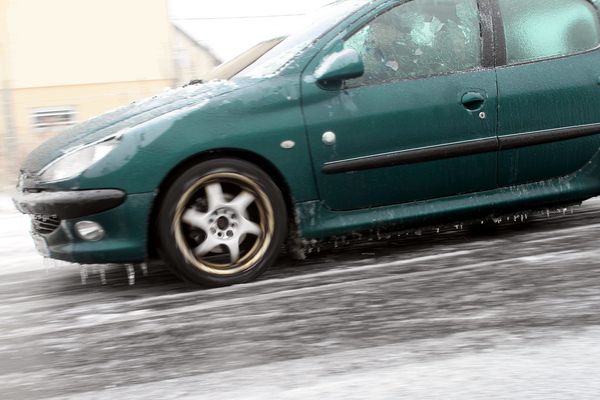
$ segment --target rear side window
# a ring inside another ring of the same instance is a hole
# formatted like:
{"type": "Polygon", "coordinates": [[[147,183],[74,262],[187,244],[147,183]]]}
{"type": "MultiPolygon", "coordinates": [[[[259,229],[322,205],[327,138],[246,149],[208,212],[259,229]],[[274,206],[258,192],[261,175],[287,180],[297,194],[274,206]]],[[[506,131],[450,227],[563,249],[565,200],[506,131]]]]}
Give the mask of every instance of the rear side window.
{"type": "Polygon", "coordinates": [[[588,0],[499,0],[504,25],[508,63],[516,63],[572,54],[592,49],[600,45],[600,23],[598,9],[588,0]]]}

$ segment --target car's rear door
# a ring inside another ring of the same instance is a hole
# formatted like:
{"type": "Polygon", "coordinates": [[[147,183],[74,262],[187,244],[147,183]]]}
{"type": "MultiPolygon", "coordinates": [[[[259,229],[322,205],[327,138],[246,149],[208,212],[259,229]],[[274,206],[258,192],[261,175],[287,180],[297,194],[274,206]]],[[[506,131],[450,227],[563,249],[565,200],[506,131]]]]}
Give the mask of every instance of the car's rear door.
{"type": "Polygon", "coordinates": [[[329,49],[321,54],[307,67],[303,82],[303,106],[317,181],[321,197],[327,206],[335,210],[348,210],[430,199],[490,189],[497,187],[496,82],[491,45],[491,29],[480,22],[477,0],[412,0],[396,2],[385,12],[367,17],[329,49]],[[344,48],[354,48],[362,55],[366,71],[364,77],[346,82],[346,88],[330,90],[309,78],[327,55],[344,48]]]}
{"type": "Polygon", "coordinates": [[[600,20],[597,6],[589,0],[494,0],[499,10],[496,30],[498,63],[504,65],[497,68],[499,96],[499,118],[498,131],[500,147],[499,158],[499,183],[501,187],[545,180],[566,175],[583,167],[600,148],[600,49],[600,20]]]}

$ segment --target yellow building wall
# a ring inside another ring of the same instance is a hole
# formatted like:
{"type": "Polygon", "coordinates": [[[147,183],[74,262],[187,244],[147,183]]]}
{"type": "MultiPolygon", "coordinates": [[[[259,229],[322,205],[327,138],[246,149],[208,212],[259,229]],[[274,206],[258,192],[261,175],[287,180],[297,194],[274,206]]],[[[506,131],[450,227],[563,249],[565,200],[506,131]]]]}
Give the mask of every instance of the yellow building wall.
{"type": "Polygon", "coordinates": [[[17,175],[17,167],[30,151],[45,140],[59,133],[61,128],[44,130],[34,129],[32,115],[35,110],[70,107],[77,112],[77,122],[81,122],[110,110],[159,93],[174,85],[176,78],[173,56],[174,50],[174,32],[169,18],[167,0],[0,0],[0,125],[0,186],[17,175]],[[6,134],[6,113],[1,95],[4,87],[9,91],[13,132],[6,134]],[[7,135],[13,138],[8,146],[6,139],[7,135]]]}
{"type": "Polygon", "coordinates": [[[114,83],[61,86],[36,88],[14,89],[13,96],[15,115],[14,121],[18,137],[17,161],[20,163],[31,150],[45,140],[61,132],[61,129],[34,129],[31,116],[36,109],[49,108],[72,107],[77,113],[76,122],[82,122],[112,109],[126,105],[134,101],[149,97],[168,89],[171,84],[171,80],[156,80],[150,81],[118,82],[114,83]]]}
{"type": "Polygon", "coordinates": [[[14,169],[11,165],[11,153],[8,145],[9,137],[12,133],[7,131],[7,124],[9,107],[6,98],[7,93],[5,91],[9,85],[7,49],[8,43],[7,20],[8,0],[0,0],[0,190],[2,190],[3,183],[6,181],[6,176],[9,170],[14,169]]]}
{"type": "Polygon", "coordinates": [[[13,88],[60,86],[96,83],[173,79],[172,42],[172,32],[166,0],[10,0],[7,17],[8,43],[11,80],[13,88]]]}
{"type": "Polygon", "coordinates": [[[180,86],[188,83],[192,80],[205,80],[216,66],[221,62],[205,48],[201,47],[188,36],[180,30],[174,26],[173,31],[174,57],[174,62],[177,82],[176,84],[180,86]]]}

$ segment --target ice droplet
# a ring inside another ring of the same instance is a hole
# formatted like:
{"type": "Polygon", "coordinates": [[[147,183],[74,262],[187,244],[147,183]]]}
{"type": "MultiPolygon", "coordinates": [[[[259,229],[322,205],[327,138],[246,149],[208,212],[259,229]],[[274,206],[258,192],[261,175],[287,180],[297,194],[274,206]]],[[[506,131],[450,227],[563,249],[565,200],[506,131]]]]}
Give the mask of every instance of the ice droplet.
{"type": "Polygon", "coordinates": [[[43,265],[45,269],[46,274],[50,273],[49,272],[49,269],[55,268],[56,266],[56,265],[55,261],[47,257],[44,257],[43,260],[43,265]]]}
{"type": "Polygon", "coordinates": [[[101,283],[102,285],[106,285],[107,284],[106,275],[106,270],[105,266],[101,266],[100,269],[100,273],[101,283]]]}
{"type": "Polygon", "coordinates": [[[79,265],[80,271],[81,283],[82,285],[86,285],[87,284],[88,274],[88,269],[86,265],[79,265]]]}
{"type": "Polygon", "coordinates": [[[385,67],[386,66],[396,72],[399,70],[399,66],[398,62],[394,61],[389,61],[385,63],[385,67]]]}
{"type": "Polygon", "coordinates": [[[128,263],[126,267],[129,286],[133,286],[135,283],[135,270],[133,265],[128,263]]]}

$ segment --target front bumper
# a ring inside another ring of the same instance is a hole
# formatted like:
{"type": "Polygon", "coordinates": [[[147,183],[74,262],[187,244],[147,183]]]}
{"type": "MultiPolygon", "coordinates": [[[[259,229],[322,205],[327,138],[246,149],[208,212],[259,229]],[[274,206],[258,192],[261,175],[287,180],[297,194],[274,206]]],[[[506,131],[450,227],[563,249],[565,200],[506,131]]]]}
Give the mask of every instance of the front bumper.
{"type": "Polygon", "coordinates": [[[63,219],[76,218],[101,212],[115,208],[124,202],[126,198],[126,194],[118,190],[107,189],[105,190],[67,191],[59,192],[45,192],[35,193],[23,192],[16,195],[13,200],[17,209],[24,214],[53,216],[63,219]]]}
{"type": "Polygon", "coordinates": [[[32,215],[32,233],[39,249],[40,239],[43,243],[44,255],[55,259],[84,264],[125,263],[134,263],[146,261],[147,255],[147,239],[149,219],[155,193],[146,193],[129,195],[117,190],[88,190],[55,192],[21,193],[13,198],[18,211],[32,215]],[[85,241],[76,235],[74,227],[78,221],[94,221],[102,226],[105,232],[104,238],[96,242],[85,241]]]}

